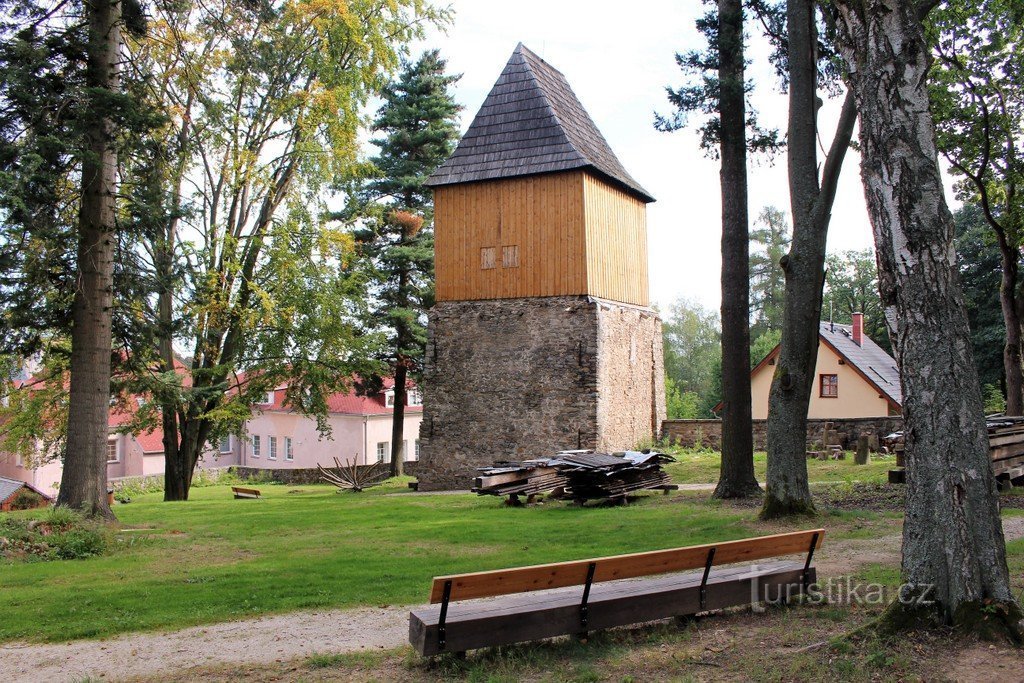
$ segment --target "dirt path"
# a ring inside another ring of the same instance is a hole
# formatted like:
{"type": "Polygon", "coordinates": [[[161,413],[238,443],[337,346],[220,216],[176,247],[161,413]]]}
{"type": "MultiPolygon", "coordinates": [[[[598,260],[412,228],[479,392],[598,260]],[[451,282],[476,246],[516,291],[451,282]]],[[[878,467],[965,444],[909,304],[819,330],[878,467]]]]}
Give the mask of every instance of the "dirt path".
{"type": "Polygon", "coordinates": [[[64,644],[0,644],[0,681],[41,682],[80,681],[88,677],[114,681],[129,676],[157,676],[200,666],[234,663],[269,663],[308,656],[316,652],[331,653],[394,648],[408,641],[408,607],[394,607],[293,613],[191,628],[170,633],[147,633],[122,636],[100,641],[76,641],[64,644]]]}
{"type": "MultiPolygon", "coordinates": [[[[78,641],[62,644],[38,644],[12,643],[0,645],[0,681],[41,682],[80,681],[88,677],[112,681],[128,677],[159,677],[172,673],[180,675],[191,668],[238,664],[259,665],[306,657],[314,653],[340,653],[400,647],[407,642],[407,606],[293,613],[191,628],[174,632],[132,634],[99,641],[78,641]]],[[[870,563],[898,564],[900,536],[895,534],[871,539],[842,541],[826,545],[820,553],[817,564],[822,575],[836,576],[870,563]]],[[[1024,537],[1024,516],[1004,519],[1004,530],[1007,541],[1024,537]]]]}

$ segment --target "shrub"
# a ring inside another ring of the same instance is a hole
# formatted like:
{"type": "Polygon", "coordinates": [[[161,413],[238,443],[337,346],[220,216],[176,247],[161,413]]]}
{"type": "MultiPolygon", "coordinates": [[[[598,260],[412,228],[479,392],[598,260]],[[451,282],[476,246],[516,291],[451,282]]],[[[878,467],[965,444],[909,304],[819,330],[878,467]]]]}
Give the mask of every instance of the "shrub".
{"type": "Polygon", "coordinates": [[[39,518],[12,518],[0,520],[0,557],[41,561],[85,558],[101,554],[110,547],[113,533],[100,522],[86,519],[68,508],[58,507],[49,510],[39,518]]]}
{"type": "Polygon", "coordinates": [[[42,496],[35,492],[26,488],[20,489],[11,502],[10,510],[25,510],[34,509],[40,506],[44,500],[42,496]]]}

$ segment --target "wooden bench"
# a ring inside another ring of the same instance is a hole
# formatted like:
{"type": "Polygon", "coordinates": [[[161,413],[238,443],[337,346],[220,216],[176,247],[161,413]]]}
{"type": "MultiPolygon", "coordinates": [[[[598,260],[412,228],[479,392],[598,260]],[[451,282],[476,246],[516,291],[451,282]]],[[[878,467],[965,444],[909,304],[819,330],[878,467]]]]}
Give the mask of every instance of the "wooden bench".
{"type": "Polygon", "coordinates": [[[261,498],[260,490],[254,489],[231,486],[231,488],[235,499],[256,499],[261,498]]]}
{"type": "Polygon", "coordinates": [[[823,528],[750,539],[567,562],[438,577],[433,580],[429,607],[410,612],[410,643],[423,656],[536,640],[680,616],[801,594],[817,579],[811,563],[815,549],[824,541],[823,528]],[[807,556],[799,561],[780,560],[754,565],[734,566],[739,563],[780,557],[799,553],[807,556]],[[477,598],[493,598],[486,601],[460,602],[477,598]],[[695,569],[702,571],[677,573],[695,569]]]}

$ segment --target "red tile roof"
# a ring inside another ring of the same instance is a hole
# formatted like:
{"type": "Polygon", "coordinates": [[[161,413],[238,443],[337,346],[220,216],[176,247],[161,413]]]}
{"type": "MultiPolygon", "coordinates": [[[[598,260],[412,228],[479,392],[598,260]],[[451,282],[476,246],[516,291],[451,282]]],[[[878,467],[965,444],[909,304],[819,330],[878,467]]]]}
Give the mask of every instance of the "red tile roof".
{"type": "MultiPolygon", "coordinates": [[[[371,396],[361,396],[353,389],[345,393],[336,393],[328,396],[327,403],[328,411],[333,414],[366,415],[384,415],[393,413],[393,408],[385,406],[385,391],[371,396]]],[[[272,411],[282,411],[287,412],[291,410],[284,402],[286,391],[280,387],[274,390],[274,403],[259,405],[255,407],[265,412],[272,411]]],[[[422,405],[406,405],[406,413],[415,413],[422,412],[422,405]]],[[[384,380],[385,389],[391,389],[394,385],[394,381],[391,377],[384,380]]]]}

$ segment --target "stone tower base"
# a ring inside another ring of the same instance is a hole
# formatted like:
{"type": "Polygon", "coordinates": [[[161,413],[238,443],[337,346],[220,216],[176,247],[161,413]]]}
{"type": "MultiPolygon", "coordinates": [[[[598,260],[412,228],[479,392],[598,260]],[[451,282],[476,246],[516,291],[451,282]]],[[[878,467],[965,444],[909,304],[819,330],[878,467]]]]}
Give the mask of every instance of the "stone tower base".
{"type": "Polygon", "coordinates": [[[420,490],[470,488],[476,468],[501,460],[550,456],[559,450],[588,448],[606,452],[632,448],[654,437],[665,414],[661,321],[651,309],[580,296],[440,302],[430,312],[426,366],[423,380],[424,416],[421,426],[420,490]]]}

